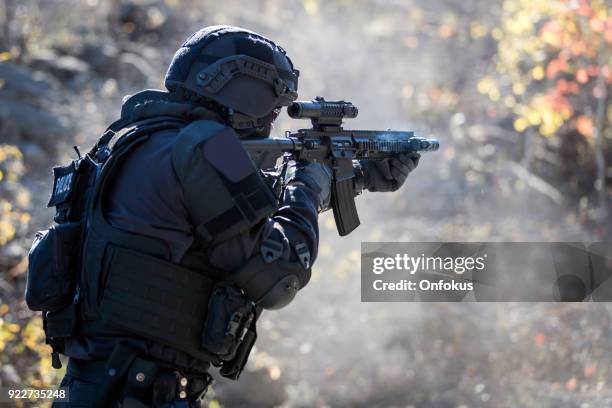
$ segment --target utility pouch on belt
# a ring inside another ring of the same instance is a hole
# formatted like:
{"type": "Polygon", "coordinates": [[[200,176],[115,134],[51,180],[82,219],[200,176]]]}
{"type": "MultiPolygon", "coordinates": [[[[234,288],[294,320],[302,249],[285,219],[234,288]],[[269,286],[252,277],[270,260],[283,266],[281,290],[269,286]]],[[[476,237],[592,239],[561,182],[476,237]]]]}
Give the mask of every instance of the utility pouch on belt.
{"type": "Polygon", "coordinates": [[[236,351],[242,340],[246,330],[249,326],[254,316],[254,306],[252,302],[248,300],[238,288],[226,282],[222,282],[216,285],[210,298],[206,321],[202,335],[202,347],[211,352],[217,355],[224,361],[229,361],[235,356],[236,351]]]}
{"type": "Polygon", "coordinates": [[[247,362],[252,349],[257,339],[256,322],[262,309],[256,308],[255,313],[249,324],[232,360],[224,362],[219,372],[222,376],[236,381],[240,376],[247,362]]]}

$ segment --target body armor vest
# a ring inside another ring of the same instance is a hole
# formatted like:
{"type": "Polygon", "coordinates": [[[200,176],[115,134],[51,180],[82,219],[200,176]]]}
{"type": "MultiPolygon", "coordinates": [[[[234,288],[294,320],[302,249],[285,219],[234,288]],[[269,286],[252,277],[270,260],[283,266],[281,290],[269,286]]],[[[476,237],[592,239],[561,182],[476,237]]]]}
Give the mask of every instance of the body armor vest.
{"type": "MultiPolygon", "coordinates": [[[[133,149],[160,131],[183,128],[189,123],[174,116],[163,116],[128,124],[121,120],[110,126],[94,148],[81,160],[88,159],[87,163],[72,164],[71,171],[89,173],[81,192],[68,194],[72,199],[51,199],[50,205],[57,205],[56,222],[69,222],[78,201],[83,201],[77,236],[84,240],[75,278],[73,303],[59,308],[42,307],[47,338],[54,349],[55,360],[59,361],[55,352],[62,352],[62,340],[76,334],[87,336],[135,337],[154,343],[171,366],[173,361],[194,359],[202,362],[201,366],[212,364],[221,367],[221,374],[235,380],[242,370],[256,338],[255,324],[259,309],[236,288],[226,282],[219,281],[220,272],[214,270],[198,248],[192,247],[178,263],[171,262],[170,250],[164,242],[158,239],[125,231],[114,227],[107,221],[103,212],[103,203],[110,183],[124,157],[133,149]]],[[[219,209],[219,214],[225,218],[226,229],[237,234],[254,225],[275,210],[276,202],[271,192],[262,193],[262,185],[243,181],[234,208],[219,209]],[[228,219],[227,214],[244,214],[244,218],[236,217],[228,219]]],[[[214,213],[205,225],[195,226],[196,230],[224,227],[214,213]]],[[[226,195],[232,196],[231,185],[226,195]]],[[[256,173],[256,180],[263,184],[256,173]]]]}

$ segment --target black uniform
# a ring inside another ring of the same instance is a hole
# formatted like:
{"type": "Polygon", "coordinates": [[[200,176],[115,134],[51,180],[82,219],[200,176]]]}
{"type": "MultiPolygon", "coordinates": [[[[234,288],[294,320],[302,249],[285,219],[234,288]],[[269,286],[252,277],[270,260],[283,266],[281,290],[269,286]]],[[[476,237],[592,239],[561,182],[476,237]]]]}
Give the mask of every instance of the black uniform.
{"type": "MultiPolygon", "coordinates": [[[[168,246],[173,262],[180,263],[190,249],[198,248],[202,238],[194,227],[205,220],[197,210],[198,203],[205,207],[207,202],[215,201],[219,192],[208,186],[182,182],[177,173],[174,151],[177,143],[190,129],[187,121],[185,127],[153,133],[145,142],[134,148],[122,162],[109,185],[103,212],[112,226],[130,233],[156,238],[168,246]],[[190,188],[198,190],[197,202],[186,203],[195,196],[190,188]]],[[[260,252],[261,243],[272,236],[281,244],[279,260],[300,263],[291,248],[301,243],[306,245],[313,262],[316,257],[318,241],[317,210],[317,186],[309,186],[307,181],[296,180],[284,188],[279,207],[270,218],[265,217],[246,230],[223,241],[210,246],[200,251],[215,272],[214,280],[226,279],[260,252]]],[[[105,361],[119,341],[127,337],[84,335],[76,335],[66,342],[65,354],[72,358],[64,381],[79,398],[91,399],[96,393],[78,391],[82,388],[87,390],[89,381],[103,382],[104,372],[99,368],[100,378],[82,373],[87,366],[84,361],[105,361]]],[[[198,130],[213,134],[211,141],[216,137],[225,139],[215,169],[232,177],[240,177],[242,173],[250,174],[255,171],[251,162],[235,137],[230,137],[233,130],[211,119],[215,116],[201,110],[200,115],[207,119],[196,121],[198,130]]],[[[124,110],[123,115],[137,122],[149,117],[174,115],[180,119],[195,119],[188,105],[181,106],[166,100],[164,92],[151,95],[152,101],[145,101],[132,110],[124,110]]],[[[194,359],[179,360],[187,371],[204,371],[207,364],[193,365],[194,359]]],[[[156,355],[155,350],[149,350],[151,359],[162,360],[164,354],[156,355]]],[[[201,155],[202,151],[194,147],[189,155],[201,155]]],[[[304,275],[300,287],[306,284],[308,275],[304,275]]],[[[174,355],[168,363],[177,364],[174,355]]],[[[206,176],[202,173],[199,178],[204,182],[206,176]]],[[[263,182],[260,188],[269,188],[263,182]]],[[[197,175],[198,169],[191,169],[197,175]]]]}

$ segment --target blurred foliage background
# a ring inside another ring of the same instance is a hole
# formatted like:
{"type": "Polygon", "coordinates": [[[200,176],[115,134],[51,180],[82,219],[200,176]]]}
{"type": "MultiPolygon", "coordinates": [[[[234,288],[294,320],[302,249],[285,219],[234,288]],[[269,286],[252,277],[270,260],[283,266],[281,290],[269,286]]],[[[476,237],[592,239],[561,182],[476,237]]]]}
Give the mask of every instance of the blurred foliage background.
{"type": "MultiPolygon", "coordinates": [[[[177,46],[192,32],[208,24],[237,24],[268,35],[286,49],[301,72],[300,96],[304,100],[318,95],[355,102],[361,114],[347,127],[411,129],[442,140],[442,150],[425,156],[402,190],[393,194],[363,195],[357,203],[363,225],[347,238],[339,239],[329,213],[322,217],[321,251],[311,284],[292,305],[282,311],[263,315],[258,346],[239,384],[218,381],[206,403],[212,407],[390,406],[415,407],[595,407],[612,405],[612,354],[609,343],[611,306],[601,304],[360,304],[359,243],[366,240],[531,241],[611,240],[612,110],[609,97],[612,80],[612,7],[606,0],[291,0],[214,1],[205,0],[0,0],[0,385],[42,386],[56,383],[61,374],[51,369],[39,318],[27,310],[23,301],[27,249],[35,231],[49,226],[52,214],[44,208],[51,188],[50,167],[73,155],[72,144],[88,148],[119,112],[122,97],[144,88],[161,88],[164,71],[177,46]]],[[[277,132],[304,125],[283,117],[276,125],[277,132]]]]}

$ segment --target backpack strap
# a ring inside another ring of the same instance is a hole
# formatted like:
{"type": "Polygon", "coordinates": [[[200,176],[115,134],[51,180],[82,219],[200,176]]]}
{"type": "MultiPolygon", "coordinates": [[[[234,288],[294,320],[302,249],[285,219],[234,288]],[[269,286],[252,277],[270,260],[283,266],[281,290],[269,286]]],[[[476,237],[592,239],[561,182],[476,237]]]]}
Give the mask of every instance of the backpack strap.
{"type": "Polygon", "coordinates": [[[185,120],[172,116],[158,116],[158,117],[146,119],[134,122],[126,118],[122,118],[114,122],[106,129],[101,137],[88,154],[90,157],[95,158],[101,165],[109,157],[116,143],[120,140],[125,140],[124,136],[130,135],[130,139],[136,138],[144,134],[148,134],[167,129],[178,129],[189,123],[185,120]]]}

